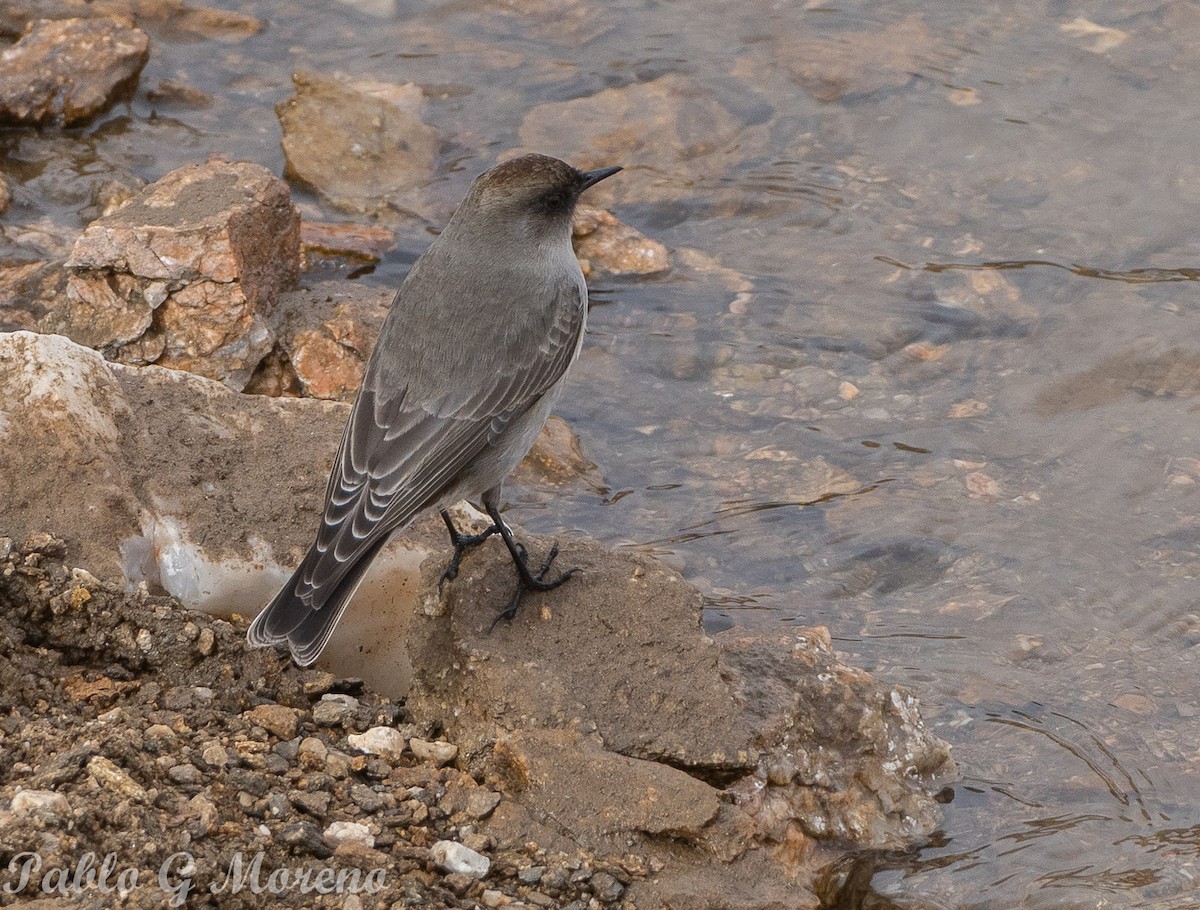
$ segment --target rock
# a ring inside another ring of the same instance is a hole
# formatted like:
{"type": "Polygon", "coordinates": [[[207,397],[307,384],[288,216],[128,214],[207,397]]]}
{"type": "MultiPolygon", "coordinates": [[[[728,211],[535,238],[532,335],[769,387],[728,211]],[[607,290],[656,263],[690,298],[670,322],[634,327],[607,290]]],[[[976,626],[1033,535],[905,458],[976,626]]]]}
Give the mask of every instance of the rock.
{"type": "Polygon", "coordinates": [[[357,822],[335,821],[328,826],[323,833],[323,837],[328,841],[335,844],[340,844],[348,841],[364,845],[369,848],[373,848],[376,840],[366,825],[357,822]]]}
{"type": "Polygon", "coordinates": [[[611,275],[639,275],[661,273],[669,268],[668,252],[665,246],[617,220],[610,212],[581,204],[576,210],[572,225],[572,238],[574,250],[582,265],[585,276],[590,276],[592,270],[611,275]]]}
{"type": "Polygon", "coordinates": [[[352,734],[347,738],[351,747],[363,753],[378,755],[393,761],[399,759],[405,748],[405,740],[401,733],[392,727],[372,727],[362,734],[352,734]]]}
{"type": "Polygon", "coordinates": [[[7,178],[0,174],[0,215],[3,215],[8,209],[11,203],[12,199],[11,191],[9,187],[7,178]]]}
{"type": "Polygon", "coordinates": [[[301,249],[307,261],[316,258],[345,258],[368,262],[378,262],[383,255],[395,247],[396,235],[391,229],[375,225],[339,224],[302,220],[300,229],[301,249]]]}
{"type": "Polygon", "coordinates": [[[423,191],[433,176],[438,144],[437,132],[423,122],[426,101],[422,90],[414,84],[398,85],[367,80],[345,81],[309,72],[294,73],[295,94],[275,107],[283,132],[282,141],[288,178],[310,186],[333,205],[355,213],[368,214],[393,224],[411,216],[429,217],[423,191]]]}
{"type": "Polygon", "coordinates": [[[71,821],[72,813],[71,806],[65,797],[57,792],[46,790],[22,790],[13,797],[10,811],[16,816],[27,816],[47,824],[62,826],[71,821]]]}
{"type": "Polygon", "coordinates": [[[827,629],[803,629],[789,636],[754,636],[736,628],[718,636],[723,657],[736,672],[737,698],[754,721],[756,741],[764,756],[757,771],[728,788],[739,806],[754,819],[760,840],[783,843],[793,821],[811,837],[842,840],[862,847],[893,849],[922,840],[935,830],[942,816],[934,795],[958,775],[947,744],[932,734],[922,721],[916,699],[907,691],[882,685],[864,671],[845,666],[836,659],[827,629]]]}
{"type": "MultiPolygon", "coordinates": [[[[282,568],[263,572],[276,559],[297,560],[310,541],[313,515],[320,507],[330,462],[345,420],[345,406],[313,401],[289,401],[287,407],[266,398],[237,395],[221,385],[186,373],[113,364],[62,337],[21,332],[0,336],[0,437],[8,451],[5,471],[0,473],[5,533],[18,537],[38,528],[53,527],[70,540],[74,563],[98,575],[159,583],[188,602],[239,605],[269,596],[286,575],[282,568]],[[68,473],[87,500],[62,493],[62,477],[68,473]],[[286,477],[287,496],[275,496],[281,477],[286,477]],[[20,446],[11,440],[20,427],[20,446]]],[[[204,652],[204,634],[196,646],[204,652]]]]}
{"type": "Polygon", "coordinates": [[[147,799],[146,790],[129,775],[126,771],[104,756],[93,755],[87,763],[87,770],[100,786],[123,798],[141,802],[147,799]]]}
{"type": "Polygon", "coordinates": [[[66,267],[70,270],[65,303],[42,320],[42,328],[104,351],[111,359],[139,365],[151,363],[210,376],[240,391],[272,345],[269,318],[279,293],[297,283],[299,218],[286,185],[259,165],[214,161],[178,168],[146,188],[123,207],[89,225],[75,245],[66,267]]]}
{"type": "MultiPolygon", "coordinates": [[[[495,615],[506,605],[512,585],[512,564],[501,561],[499,548],[485,548],[464,558],[458,579],[442,588],[445,610],[434,616],[420,616],[409,633],[408,650],[415,672],[407,703],[417,716],[440,719],[470,769],[504,733],[535,729],[594,729],[608,750],[631,757],[667,763],[697,774],[747,773],[755,767],[756,751],[751,748],[751,730],[734,704],[720,665],[717,645],[700,628],[701,595],[674,573],[648,557],[610,553],[591,541],[562,541],[561,566],[579,566],[580,573],[548,599],[554,610],[551,622],[539,619],[540,598],[531,597],[513,622],[488,631],[495,615]]],[[[423,565],[426,591],[435,592],[443,561],[440,556],[423,565]]],[[[534,548],[530,557],[536,561],[543,555],[534,548]]]]}
{"type": "Polygon", "coordinates": [[[261,726],[277,738],[283,740],[289,740],[296,736],[299,723],[299,714],[294,708],[276,704],[264,704],[256,707],[244,713],[244,718],[251,724],[261,726]]]}
{"type": "Polygon", "coordinates": [[[761,127],[749,127],[700,86],[681,74],[670,74],[653,80],[605,89],[591,96],[538,105],[527,114],[518,133],[525,150],[554,149],[576,166],[586,169],[619,164],[627,169],[615,180],[606,181],[588,192],[592,204],[607,205],[610,198],[632,203],[673,202],[726,173],[728,149],[737,147],[739,156],[751,155],[753,146],[760,141],[761,127]]]}
{"type": "Polygon", "coordinates": [[[87,121],[114,101],[131,91],[149,56],[149,39],[145,33],[116,19],[104,18],[73,18],[59,20],[39,19],[30,23],[26,32],[15,45],[3,51],[0,69],[0,124],[73,126],[87,121]]]}
{"type": "Polygon", "coordinates": [[[558,825],[569,829],[574,841],[593,850],[620,850],[634,834],[666,835],[680,840],[701,838],[722,807],[719,790],[665,764],[631,758],[605,750],[599,739],[564,729],[507,734],[496,743],[491,772],[502,784],[502,790],[535,815],[553,817],[558,825]]]}
{"type": "Polygon", "coordinates": [[[359,705],[358,700],[351,696],[334,694],[326,694],[312,710],[314,722],[321,726],[335,726],[340,725],[353,716],[359,705]]]}
{"type": "Polygon", "coordinates": [[[861,94],[908,85],[914,74],[930,69],[928,61],[945,57],[952,49],[952,43],[936,41],[920,14],[911,14],[901,21],[864,30],[823,33],[819,31],[797,30],[783,33],[773,47],[775,59],[813,99],[823,102],[835,101],[849,94],[861,94]]]}
{"type": "Polygon", "coordinates": [[[361,383],[365,366],[394,297],[394,289],[375,288],[339,281],[330,281],[281,295],[273,327],[278,337],[278,347],[296,378],[302,393],[308,397],[347,401],[352,400],[361,383]]]}
{"type": "Polygon", "coordinates": [[[474,879],[481,879],[488,874],[491,864],[489,859],[475,851],[455,841],[442,840],[435,843],[430,849],[431,858],[437,866],[449,872],[466,875],[474,879]]]}
{"type": "Polygon", "coordinates": [[[409,742],[409,746],[415,756],[420,760],[440,767],[454,760],[458,753],[458,747],[450,743],[438,741],[433,742],[413,737],[409,742]]]}
{"type": "Polygon", "coordinates": [[[75,17],[95,17],[116,18],[130,24],[136,23],[159,38],[174,41],[194,41],[198,39],[211,39],[233,44],[261,31],[264,22],[248,15],[209,7],[182,0],[6,0],[0,7],[0,34],[18,35],[28,20],[37,18],[64,19],[75,17]]]}

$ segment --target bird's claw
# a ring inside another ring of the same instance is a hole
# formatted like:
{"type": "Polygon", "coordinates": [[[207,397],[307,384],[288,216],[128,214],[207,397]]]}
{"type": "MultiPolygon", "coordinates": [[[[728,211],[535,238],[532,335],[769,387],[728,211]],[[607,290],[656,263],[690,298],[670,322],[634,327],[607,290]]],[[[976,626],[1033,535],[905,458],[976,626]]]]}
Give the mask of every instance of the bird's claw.
{"type": "Polygon", "coordinates": [[[507,607],[496,615],[489,627],[490,633],[501,620],[511,621],[515,617],[523,595],[527,590],[542,592],[551,590],[558,587],[579,571],[577,567],[566,570],[553,580],[548,581],[544,578],[550,570],[559,552],[557,541],[536,574],[530,571],[527,562],[527,553],[524,547],[518,544],[521,552],[521,560],[516,564],[520,578],[517,590],[507,607]]]}

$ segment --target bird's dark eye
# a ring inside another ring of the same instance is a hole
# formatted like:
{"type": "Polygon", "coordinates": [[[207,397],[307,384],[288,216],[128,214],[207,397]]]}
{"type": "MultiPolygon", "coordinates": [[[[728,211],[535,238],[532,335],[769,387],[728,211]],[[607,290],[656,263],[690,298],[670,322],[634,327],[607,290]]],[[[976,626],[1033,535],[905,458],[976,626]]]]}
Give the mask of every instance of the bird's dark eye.
{"type": "Polygon", "coordinates": [[[569,207],[571,198],[568,193],[561,191],[553,191],[546,194],[542,197],[542,204],[546,212],[550,214],[558,214],[563,212],[569,207]]]}

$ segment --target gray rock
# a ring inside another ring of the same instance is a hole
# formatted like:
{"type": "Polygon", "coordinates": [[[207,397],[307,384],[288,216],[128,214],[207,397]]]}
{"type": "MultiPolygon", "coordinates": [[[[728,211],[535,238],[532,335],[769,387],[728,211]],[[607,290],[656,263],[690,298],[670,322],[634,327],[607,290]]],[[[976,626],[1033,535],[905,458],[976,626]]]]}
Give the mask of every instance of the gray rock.
{"type": "Polygon", "coordinates": [[[430,849],[430,856],[436,865],[448,872],[466,875],[476,879],[484,878],[490,869],[491,862],[488,858],[457,842],[444,840],[436,842],[430,849]]]}

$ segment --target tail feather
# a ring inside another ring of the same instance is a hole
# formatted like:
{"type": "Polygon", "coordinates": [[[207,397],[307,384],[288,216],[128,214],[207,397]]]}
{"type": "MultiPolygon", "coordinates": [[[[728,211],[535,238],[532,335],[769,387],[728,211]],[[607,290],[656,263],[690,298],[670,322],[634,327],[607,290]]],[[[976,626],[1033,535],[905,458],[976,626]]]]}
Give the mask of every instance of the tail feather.
{"type": "Polygon", "coordinates": [[[378,552],[387,541],[386,534],[379,541],[363,552],[353,564],[345,568],[344,573],[334,586],[322,590],[322,601],[312,602],[312,587],[304,582],[305,573],[318,555],[314,549],[309,552],[286,584],[254,620],[247,633],[247,641],[254,647],[276,646],[286,643],[297,665],[309,666],[317,659],[378,552]]]}

